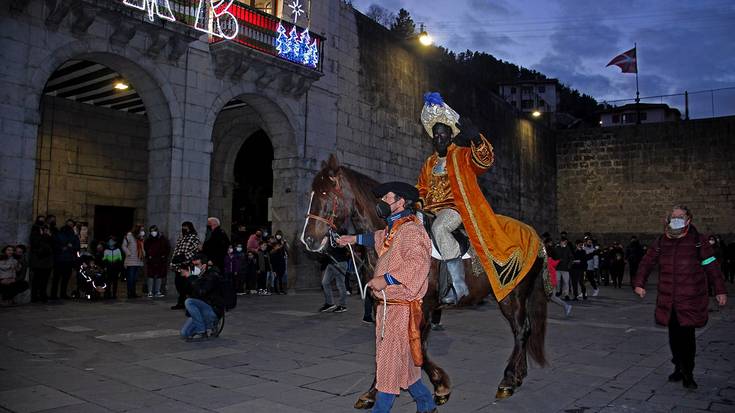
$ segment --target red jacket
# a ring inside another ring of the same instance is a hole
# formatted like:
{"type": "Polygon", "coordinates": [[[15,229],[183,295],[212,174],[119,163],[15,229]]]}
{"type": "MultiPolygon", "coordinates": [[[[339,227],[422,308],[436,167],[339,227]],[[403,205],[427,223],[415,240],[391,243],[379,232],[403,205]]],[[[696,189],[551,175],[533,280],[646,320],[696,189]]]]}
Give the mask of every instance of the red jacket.
{"type": "Polygon", "coordinates": [[[702,266],[703,261],[713,256],[714,252],[704,236],[700,235],[692,225],[687,234],[681,238],[675,239],[663,236],[653,243],[642,260],[633,283],[634,287],[644,288],[649,275],[657,263],[659,267],[658,294],[655,314],[656,322],[661,325],[668,326],[672,308],[675,309],[679,323],[683,326],[701,327],[706,324],[708,317],[708,284],[713,285],[716,294],[727,294],[719,262],[715,261],[702,266]],[[697,243],[701,245],[698,250],[697,243]]]}

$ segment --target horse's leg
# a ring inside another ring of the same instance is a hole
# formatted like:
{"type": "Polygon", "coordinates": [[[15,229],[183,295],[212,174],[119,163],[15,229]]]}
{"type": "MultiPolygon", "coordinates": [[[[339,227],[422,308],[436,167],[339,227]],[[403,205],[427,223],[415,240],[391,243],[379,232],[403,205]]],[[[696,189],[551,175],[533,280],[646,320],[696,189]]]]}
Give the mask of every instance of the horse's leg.
{"type": "Polygon", "coordinates": [[[422,368],[426,373],[434,389],[434,400],[437,405],[442,405],[447,402],[451,394],[451,385],[449,377],[446,372],[431,360],[428,358],[428,337],[431,330],[430,315],[432,309],[428,306],[424,306],[424,323],[421,331],[421,335],[423,362],[422,368]]]}
{"type": "Polygon", "coordinates": [[[375,375],[373,381],[369,390],[361,395],[355,403],[354,406],[355,409],[368,409],[372,408],[374,404],[377,391],[376,387],[376,378],[375,375]]]}
{"type": "MultiPolygon", "coordinates": [[[[375,375],[374,376],[373,381],[368,391],[359,396],[358,400],[355,402],[354,407],[356,409],[369,409],[373,407],[375,400],[377,389],[375,388],[377,379],[375,375]]],[[[373,302],[371,315],[373,320],[376,320],[376,316],[375,312],[377,307],[375,301],[369,298],[371,297],[366,295],[366,303],[369,301],[373,302]]]]}
{"type": "Polygon", "coordinates": [[[431,317],[432,311],[436,310],[439,305],[438,280],[439,262],[433,259],[428,276],[429,281],[427,291],[423,299],[422,311],[424,321],[421,330],[421,338],[423,361],[422,369],[427,375],[434,388],[434,400],[437,405],[442,405],[447,402],[451,394],[451,383],[447,373],[429,358],[428,353],[428,339],[431,329],[431,317]]]}
{"type": "Polygon", "coordinates": [[[518,360],[519,356],[522,351],[522,324],[519,324],[519,319],[518,314],[520,311],[520,307],[516,290],[514,290],[498,304],[504,316],[509,322],[514,339],[514,348],[504,372],[504,376],[499,385],[496,394],[496,398],[501,399],[509,397],[513,394],[514,390],[517,386],[517,376],[518,360]]]}
{"type": "Polygon", "coordinates": [[[533,358],[543,367],[546,363],[543,347],[546,321],[546,297],[543,284],[542,271],[543,263],[539,259],[531,270],[529,274],[501,303],[501,309],[511,325],[515,341],[515,347],[496,395],[497,398],[505,398],[511,396],[516,388],[520,386],[528,371],[527,355],[530,351],[533,358]]]}

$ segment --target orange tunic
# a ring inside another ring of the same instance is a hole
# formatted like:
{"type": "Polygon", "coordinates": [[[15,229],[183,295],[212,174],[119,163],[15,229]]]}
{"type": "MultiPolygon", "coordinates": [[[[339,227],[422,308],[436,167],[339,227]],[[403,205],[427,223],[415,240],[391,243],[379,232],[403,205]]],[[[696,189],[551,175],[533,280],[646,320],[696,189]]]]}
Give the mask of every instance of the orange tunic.
{"type": "MultiPolygon", "coordinates": [[[[487,275],[497,300],[503,300],[531,269],[539,252],[540,240],[535,231],[529,226],[521,222],[505,216],[495,214],[484,195],[477,181],[477,176],[487,171],[495,161],[492,145],[481,135],[482,142],[478,145],[472,144],[470,148],[457,146],[453,144],[449,146],[446,158],[446,168],[452,194],[453,207],[460,213],[465,229],[469,236],[473,248],[487,275]]],[[[423,165],[416,185],[425,208],[430,211],[437,208],[426,203],[431,200],[432,169],[437,160],[435,153],[423,165]]]]}
{"type": "MultiPolygon", "coordinates": [[[[382,277],[387,273],[402,284],[386,286],[385,292],[387,300],[413,301],[422,299],[428,288],[428,275],[431,259],[431,241],[423,226],[414,222],[406,222],[398,228],[388,250],[384,249],[385,230],[380,230],[375,233],[376,250],[381,253],[376,265],[374,277],[382,277]]],[[[410,351],[409,323],[409,306],[401,305],[388,305],[385,329],[385,336],[381,339],[383,319],[383,303],[378,305],[376,316],[376,387],[378,391],[393,394],[399,394],[401,388],[405,389],[421,378],[421,368],[415,365],[410,351]]],[[[382,292],[374,295],[382,300],[382,292]]]]}

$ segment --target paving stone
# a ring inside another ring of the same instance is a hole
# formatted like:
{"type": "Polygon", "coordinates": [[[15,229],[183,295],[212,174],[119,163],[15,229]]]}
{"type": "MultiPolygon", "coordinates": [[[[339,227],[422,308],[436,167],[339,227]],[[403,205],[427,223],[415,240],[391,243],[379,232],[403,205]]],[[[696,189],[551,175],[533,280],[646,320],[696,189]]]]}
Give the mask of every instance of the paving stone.
{"type": "MultiPolygon", "coordinates": [[[[94,338],[100,335],[124,337],[130,333],[173,330],[182,323],[182,314],[167,309],[173,302],[164,300],[150,304],[157,317],[141,318],[139,304],[123,302],[103,309],[71,303],[55,307],[30,306],[0,313],[0,325],[14,333],[0,336],[0,351],[9,356],[0,359],[0,409],[22,411],[8,406],[6,395],[38,386],[71,399],[70,403],[41,408],[67,412],[128,411],[182,412],[211,410],[281,412],[350,412],[357,397],[369,388],[374,374],[374,329],[361,323],[361,314],[350,312],[334,317],[300,317],[278,311],[310,311],[323,300],[319,293],[306,293],[274,299],[242,300],[228,316],[228,325],[220,338],[187,344],[174,335],[146,334],[133,340],[107,341],[94,338]],[[75,332],[60,330],[57,326],[85,326],[96,330],[75,332]]],[[[507,326],[495,305],[485,305],[476,310],[444,311],[443,320],[446,330],[430,337],[429,357],[447,372],[453,384],[451,400],[439,410],[449,412],[649,412],[704,409],[730,412],[735,395],[735,367],[727,341],[735,341],[735,333],[729,326],[735,317],[709,321],[710,328],[698,336],[699,357],[695,372],[700,388],[694,393],[666,380],[671,368],[665,335],[645,330],[625,331],[643,317],[650,321],[652,306],[626,309],[627,295],[613,290],[605,303],[589,302],[574,316],[585,323],[550,323],[547,335],[547,352],[552,362],[546,369],[531,366],[522,386],[508,400],[496,401],[494,395],[513,344],[507,326]],[[611,314],[626,314],[625,320],[611,314]]],[[[405,391],[395,404],[395,413],[415,413],[415,405],[405,391]]],[[[359,308],[359,298],[349,297],[348,306],[359,308]]],[[[726,307],[721,314],[727,315],[734,311],[726,307]]]]}
{"type": "Polygon", "coordinates": [[[20,388],[0,392],[0,406],[6,408],[11,411],[22,413],[27,412],[36,412],[66,406],[82,404],[85,401],[69,395],[52,388],[42,385],[20,388]]]}

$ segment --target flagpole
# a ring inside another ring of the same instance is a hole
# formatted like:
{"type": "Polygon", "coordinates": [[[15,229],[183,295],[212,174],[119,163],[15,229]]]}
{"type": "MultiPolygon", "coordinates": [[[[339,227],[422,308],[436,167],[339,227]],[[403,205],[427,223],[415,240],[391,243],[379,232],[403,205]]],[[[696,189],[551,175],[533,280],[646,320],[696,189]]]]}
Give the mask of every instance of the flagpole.
{"type": "Polygon", "coordinates": [[[636,99],[636,103],[640,103],[639,92],[638,71],[638,66],[637,43],[634,43],[634,46],[636,58],[636,99]]]}

